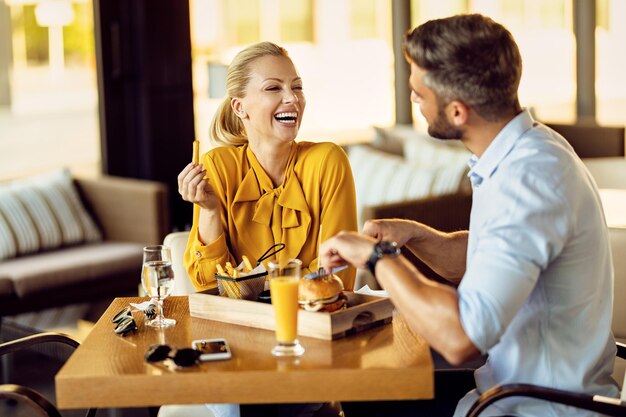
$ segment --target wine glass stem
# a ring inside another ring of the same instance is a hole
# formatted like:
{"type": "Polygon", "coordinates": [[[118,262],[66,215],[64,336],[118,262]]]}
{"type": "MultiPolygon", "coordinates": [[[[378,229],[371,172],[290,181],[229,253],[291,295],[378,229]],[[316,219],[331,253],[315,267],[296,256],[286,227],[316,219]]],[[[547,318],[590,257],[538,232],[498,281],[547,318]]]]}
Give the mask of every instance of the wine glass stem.
{"type": "Polygon", "coordinates": [[[162,321],[164,317],[163,312],[163,300],[161,299],[157,299],[156,308],[157,306],[157,313],[156,320],[158,321],[162,321]]]}

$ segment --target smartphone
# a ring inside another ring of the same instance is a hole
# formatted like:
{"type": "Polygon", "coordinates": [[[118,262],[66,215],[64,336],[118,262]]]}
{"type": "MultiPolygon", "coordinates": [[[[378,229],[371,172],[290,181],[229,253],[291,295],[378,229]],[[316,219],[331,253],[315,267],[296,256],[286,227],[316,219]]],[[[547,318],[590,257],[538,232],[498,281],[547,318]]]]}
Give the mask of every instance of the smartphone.
{"type": "Polygon", "coordinates": [[[232,355],[229,346],[226,340],[222,338],[216,338],[214,339],[205,339],[195,340],[191,343],[193,348],[201,352],[200,361],[210,361],[231,359],[232,355]]]}

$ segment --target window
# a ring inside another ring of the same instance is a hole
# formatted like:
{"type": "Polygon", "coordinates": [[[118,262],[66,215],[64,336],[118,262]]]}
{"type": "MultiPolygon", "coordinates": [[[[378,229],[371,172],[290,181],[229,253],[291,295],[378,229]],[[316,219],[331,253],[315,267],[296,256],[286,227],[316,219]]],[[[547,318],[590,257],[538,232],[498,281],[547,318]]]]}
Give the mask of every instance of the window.
{"type": "Polygon", "coordinates": [[[280,0],[280,39],[284,42],[313,42],[313,0],[280,0]]]}
{"type": "Polygon", "coordinates": [[[393,59],[391,44],[391,0],[356,0],[346,1],[324,0],[191,0],[191,7],[196,133],[205,146],[211,118],[223,98],[223,86],[225,79],[225,69],[236,53],[250,44],[262,40],[273,41],[287,49],[303,79],[308,104],[299,137],[300,140],[332,140],[341,143],[352,140],[367,140],[370,136],[370,125],[375,124],[388,125],[394,122],[393,59]]]}
{"type": "Polygon", "coordinates": [[[597,119],[600,124],[613,125],[626,125],[626,83],[623,76],[626,65],[626,55],[622,52],[626,43],[626,28],[623,24],[626,20],[626,3],[622,0],[605,0],[598,3],[599,8],[597,12],[598,24],[596,31],[596,84],[597,106],[597,119]]]}
{"type": "MultiPolygon", "coordinates": [[[[575,61],[576,45],[573,31],[572,0],[478,0],[468,1],[456,0],[440,1],[436,3],[425,0],[412,0],[412,25],[416,26],[429,19],[444,17],[459,13],[474,12],[489,16],[509,29],[519,46],[523,62],[523,70],[519,93],[521,105],[530,108],[539,120],[554,122],[571,122],[575,121],[576,80],[575,61]]],[[[418,109],[414,107],[414,115],[418,123],[423,123],[418,109]]]]}
{"type": "Polygon", "coordinates": [[[229,43],[238,44],[245,44],[257,42],[260,37],[260,29],[261,25],[259,19],[261,5],[259,0],[232,0],[223,2],[226,13],[225,19],[227,23],[226,27],[230,29],[225,32],[231,34],[228,40],[229,43]]]}
{"type": "Polygon", "coordinates": [[[40,2],[20,0],[0,1],[0,26],[8,29],[0,32],[0,49],[6,48],[12,50],[12,54],[0,55],[0,74],[11,74],[6,78],[0,77],[0,105],[0,180],[20,177],[65,166],[80,175],[94,176],[100,173],[100,144],[97,103],[97,87],[94,48],[92,2],[83,0],[75,1],[40,2]]]}

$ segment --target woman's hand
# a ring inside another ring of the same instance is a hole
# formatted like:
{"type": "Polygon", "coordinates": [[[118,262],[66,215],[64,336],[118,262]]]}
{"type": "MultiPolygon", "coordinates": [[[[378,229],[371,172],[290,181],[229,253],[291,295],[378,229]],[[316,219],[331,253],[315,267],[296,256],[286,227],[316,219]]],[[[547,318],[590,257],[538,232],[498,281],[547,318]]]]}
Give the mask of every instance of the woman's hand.
{"type": "Polygon", "coordinates": [[[202,208],[211,211],[217,211],[219,208],[219,201],[208,181],[205,177],[206,172],[201,164],[195,166],[191,163],[185,167],[177,177],[178,187],[178,191],[184,200],[196,204],[202,208]]]}

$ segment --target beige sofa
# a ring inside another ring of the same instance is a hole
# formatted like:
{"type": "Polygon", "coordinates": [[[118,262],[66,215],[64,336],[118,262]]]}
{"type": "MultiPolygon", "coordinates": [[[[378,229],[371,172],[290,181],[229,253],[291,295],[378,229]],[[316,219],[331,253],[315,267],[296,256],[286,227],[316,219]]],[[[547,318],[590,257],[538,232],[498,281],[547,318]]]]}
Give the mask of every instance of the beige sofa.
{"type": "MultiPolygon", "coordinates": [[[[160,243],[169,230],[169,222],[166,185],[156,182],[105,176],[97,179],[73,179],[81,203],[99,230],[101,238],[96,237],[90,241],[61,246],[51,250],[41,250],[21,255],[12,256],[0,261],[0,318],[81,303],[88,306],[96,301],[123,295],[136,295],[140,277],[143,245],[160,243]]],[[[5,244],[11,237],[6,233],[0,237],[5,244]]],[[[48,314],[45,322],[48,328],[52,324],[48,314]]],[[[5,205],[5,217],[11,215],[5,205]]],[[[17,196],[26,194],[18,189],[17,196]]]]}

